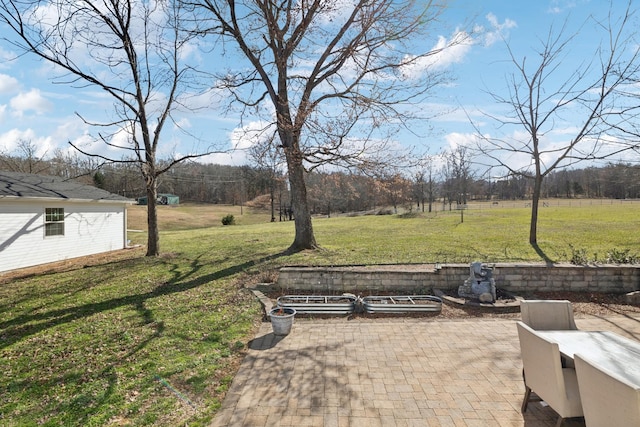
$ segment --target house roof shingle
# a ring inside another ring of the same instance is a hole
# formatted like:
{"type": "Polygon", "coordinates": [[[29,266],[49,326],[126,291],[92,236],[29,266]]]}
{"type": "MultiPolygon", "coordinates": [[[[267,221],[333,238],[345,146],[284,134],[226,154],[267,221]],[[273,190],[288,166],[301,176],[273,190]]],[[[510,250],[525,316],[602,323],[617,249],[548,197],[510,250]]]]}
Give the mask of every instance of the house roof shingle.
{"type": "Polygon", "coordinates": [[[80,184],[72,181],[67,181],[60,177],[49,176],[23,173],[0,171],[0,199],[6,197],[35,198],[46,198],[84,200],[103,201],[112,201],[129,202],[133,203],[134,201],[121,196],[92,186],[80,184]]]}

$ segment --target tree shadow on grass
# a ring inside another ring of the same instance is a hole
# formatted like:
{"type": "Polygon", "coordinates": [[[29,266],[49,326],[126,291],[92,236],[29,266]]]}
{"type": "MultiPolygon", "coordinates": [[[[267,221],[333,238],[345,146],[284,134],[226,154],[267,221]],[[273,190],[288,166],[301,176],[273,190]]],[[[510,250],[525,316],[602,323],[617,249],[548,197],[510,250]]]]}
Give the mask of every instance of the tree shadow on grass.
{"type": "Polygon", "coordinates": [[[531,245],[540,258],[549,266],[553,265],[554,261],[543,251],[537,243],[532,243],[531,245]]]}
{"type": "Polygon", "coordinates": [[[184,292],[198,287],[207,283],[225,278],[241,272],[247,269],[274,260],[290,253],[286,251],[258,259],[252,260],[201,276],[196,275],[203,266],[198,257],[193,260],[188,271],[184,273],[180,272],[180,267],[176,264],[169,269],[173,274],[173,278],[150,291],[138,294],[129,295],[62,309],[55,309],[35,314],[24,314],[0,323],[0,349],[7,348],[13,344],[47,329],[120,307],[129,306],[136,308],[146,322],[153,322],[153,315],[145,306],[146,301],[159,297],[184,292]]]}
{"type": "MultiPolygon", "coordinates": [[[[96,412],[96,408],[100,407],[106,403],[113,400],[118,386],[118,376],[112,366],[106,366],[103,370],[91,374],[91,381],[100,381],[100,388],[78,390],[71,398],[59,401],[52,399],[42,399],[39,404],[48,408],[40,413],[47,412],[64,416],[57,421],[76,425],[87,425],[90,417],[96,412]]],[[[48,377],[44,380],[39,378],[34,382],[34,378],[28,378],[17,380],[9,384],[7,388],[9,392],[23,394],[27,393],[32,396],[40,391],[54,390],[62,384],[80,384],[89,380],[87,373],[80,370],[70,370],[48,377]]],[[[33,420],[33,424],[39,423],[43,420],[33,420]]]]}

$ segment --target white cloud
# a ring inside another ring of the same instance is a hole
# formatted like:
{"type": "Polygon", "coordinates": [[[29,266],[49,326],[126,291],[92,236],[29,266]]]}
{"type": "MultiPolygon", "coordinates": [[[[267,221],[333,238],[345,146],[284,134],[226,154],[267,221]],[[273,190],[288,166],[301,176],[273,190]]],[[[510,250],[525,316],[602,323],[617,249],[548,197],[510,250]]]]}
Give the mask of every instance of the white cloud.
{"type": "Polygon", "coordinates": [[[478,139],[478,135],[471,133],[465,133],[453,132],[445,135],[445,140],[449,148],[453,150],[458,147],[472,147],[477,144],[478,139]]]}
{"type": "Polygon", "coordinates": [[[472,119],[475,125],[480,126],[482,122],[479,120],[485,117],[475,106],[466,106],[443,103],[425,103],[420,106],[425,111],[433,112],[430,118],[431,122],[446,123],[452,123],[468,125],[470,124],[470,119],[472,119]]]}
{"type": "Polygon", "coordinates": [[[249,158],[249,149],[259,142],[263,142],[272,136],[274,131],[273,127],[267,121],[253,121],[243,126],[233,129],[229,134],[230,150],[215,153],[199,158],[197,162],[204,163],[222,164],[238,166],[247,164],[251,162],[249,158]]]}
{"type": "Polygon", "coordinates": [[[564,12],[569,9],[573,9],[577,7],[576,1],[572,0],[552,0],[548,8],[548,13],[556,15],[564,12]]]}
{"type": "MultiPolygon", "coordinates": [[[[106,146],[100,142],[101,143],[97,144],[95,138],[88,133],[84,133],[68,139],[73,145],[80,148],[85,151],[90,153],[101,154],[95,151],[91,151],[96,147],[103,148],[106,146]]],[[[61,149],[68,153],[78,153],[78,151],[69,144],[64,148],[61,149]]]]}
{"type": "Polygon", "coordinates": [[[33,111],[38,114],[43,114],[52,110],[53,105],[42,95],[39,89],[33,89],[28,92],[21,92],[10,100],[10,107],[14,110],[16,115],[21,117],[26,111],[33,111]]]}
{"type": "Polygon", "coordinates": [[[180,60],[185,61],[188,59],[191,59],[200,63],[203,59],[201,54],[203,50],[201,47],[202,41],[199,40],[198,42],[192,41],[183,44],[179,52],[180,60]]]}
{"type": "Polygon", "coordinates": [[[174,124],[173,130],[183,130],[188,129],[192,127],[192,125],[189,119],[187,118],[179,118],[174,124]]]}
{"type": "MultiPolygon", "coordinates": [[[[517,27],[517,23],[513,20],[507,18],[501,23],[494,14],[490,13],[485,16],[488,22],[488,29],[482,26],[476,26],[471,33],[466,31],[458,30],[449,38],[442,36],[439,37],[437,42],[431,50],[432,54],[419,59],[403,69],[405,77],[414,78],[427,69],[445,69],[450,67],[451,65],[463,62],[470,52],[473,46],[480,44],[485,47],[488,47],[507,36],[510,29],[517,27]]],[[[410,57],[407,59],[411,60],[416,57],[410,57]]]]}
{"type": "Polygon", "coordinates": [[[411,63],[403,68],[403,73],[406,78],[413,79],[417,78],[427,70],[440,69],[444,69],[453,64],[462,62],[475,42],[466,31],[457,31],[450,40],[443,36],[440,36],[435,46],[429,51],[432,53],[417,59],[417,56],[409,56],[405,58],[405,63],[411,63]]]}
{"type": "Polygon", "coordinates": [[[198,158],[198,163],[211,164],[216,164],[238,166],[245,165],[249,163],[245,152],[239,151],[232,151],[234,152],[222,153],[215,153],[205,156],[198,158]]]}
{"type": "Polygon", "coordinates": [[[446,40],[444,37],[440,37],[438,42],[433,51],[440,51],[433,57],[429,57],[435,60],[435,65],[439,68],[446,68],[453,64],[462,62],[475,42],[469,35],[469,34],[463,31],[459,31],[454,34],[450,40],[446,40]]]}
{"type": "Polygon", "coordinates": [[[12,94],[18,91],[20,87],[18,80],[13,77],[6,74],[0,74],[0,95],[12,94]]]}
{"type": "Polygon", "coordinates": [[[86,133],[89,127],[90,126],[80,120],[77,116],[69,116],[60,119],[60,123],[58,124],[54,134],[54,137],[58,140],[65,143],[69,140],[73,139],[78,135],[86,133]]]}
{"type": "MultiPolygon", "coordinates": [[[[11,129],[11,130],[0,135],[0,152],[5,153],[12,153],[16,148],[20,140],[23,139],[24,132],[17,129],[11,129]]],[[[28,131],[33,136],[33,130],[28,131]]]]}
{"type": "Polygon", "coordinates": [[[20,130],[14,128],[0,135],[0,152],[10,153],[14,153],[21,141],[33,144],[37,149],[35,155],[37,157],[43,157],[51,154],[51,153],[55,147],[55,145],[50,137],[38,137],[33,129],[20,130]]]}
{"type": "Polygon", "coordinates": [[[0,47],[0,69],[9,69],[11,66],[13,61],[17,59],[19,55],[18,55],[13,52],[8,51],[0,47]]]}
{"type": "Polygon", "coordinates": [[[570,125],[564,125],[558,123],[555,127],[548,132],[548,135],[553,135],[564,136],[569,135],[571,138],[580,133],[580,129],[578,126],[570,125]]]}
{"type": "Polygon", "coordinates": [[[254,121],[242,127],[234,129],[230,135],[231,144],[234,149],[239,150],[245,150],[259,142],[265,141],[273,135],[274,130],[269,123],[261,121],[254,121]]]}
{"type": "Polygon", "coordinates": [[[134,154],[126,149],[133,147],[130,142],[131,138],[129,132],[125,129],[115,129],[111,135],[105,134],[102,135],[108,142],[108,144],[96,136],[91,134],[90,128],[74,127],[71,123],[67,128],[63,127],[58,128],[58,132],[61,136],[66,131],[69,135],[64,142],[71,141],[77,147],[87,153],[95,155],[100,155],[114,159],[119,159],[123,157],[132,155],[134,154]]]}
{"type": "MultiPolygon", "coordinates": [[[[132,135],[129,129],[120,128],[116,131],[110,139],[108,148],[110,151],[119,152],[124,148],[132,148],[132,135]]],[[[103,143],[98,140],[96,143],[97,144],[102,147],[103,143]]],[[[152,129],[149,130],[152,131],[152,129]]]]}
{"type": "Polygon", "coordinates": [[[221,90],[214,88],[198,93],[185,93],[180,95],[177,100],[181,110],[192,113],[201,110],[208,110],[216,107],[228,94],[221,90]]]}
{"type": "MultiPolygon", "coordinates": [[[[330,2],[328,1],[322,3],[322,11],[317,16],[318,21],[323,25],[341,25],[345,18],[351,14],[356,6],[356,2],[352,0],[334,0],[330,2]]],[[[301,6],[299,5],[293,9],[301,10],[301,6]]]]}
{"type": "Polygon", "coordinates": [[[498,19],[493,13],[488,13],[486,18],[490,26],[490,30],[484,32],[483,42],[484,46],[491,46],[497,41],[501,40],[507,37],[509,30],[517,27],[517,23],[513,20],[506,18],[501,24],[498,19]]]}

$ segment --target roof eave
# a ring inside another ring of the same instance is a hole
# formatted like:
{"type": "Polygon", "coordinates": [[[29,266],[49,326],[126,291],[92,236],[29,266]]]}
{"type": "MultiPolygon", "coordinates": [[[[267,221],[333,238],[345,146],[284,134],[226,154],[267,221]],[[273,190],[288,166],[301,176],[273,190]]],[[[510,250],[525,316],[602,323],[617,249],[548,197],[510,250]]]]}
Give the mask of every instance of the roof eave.
{"type": "Polygon", "coordinates": [[[0,195],[0,199],[7,199],[17,201],[51,202],[58,203],[94,203],[113,204],[117,204],[132,205],[138,203],[134,200],[121,200],[99,199],[89,199],[69,198],[47,197],[18,196],[5,195],[0,195]]]}

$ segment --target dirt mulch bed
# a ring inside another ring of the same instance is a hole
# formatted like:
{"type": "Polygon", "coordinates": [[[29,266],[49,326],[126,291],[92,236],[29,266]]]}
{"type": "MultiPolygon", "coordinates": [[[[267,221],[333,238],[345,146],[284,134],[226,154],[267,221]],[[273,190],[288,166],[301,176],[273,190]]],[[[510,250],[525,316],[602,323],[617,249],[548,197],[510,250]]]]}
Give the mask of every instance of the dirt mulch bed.
{"type": "MultiPolygon", "coordinates": [[[[568,300],[572,302],[576,319],[590,315],[597,316],[629,315],[634,316],[640,316],[640,305],[627,303],[625,294],[588,293],[578,292],[538,292],[519,296],[526,299],[545,299],[568,300]]],[[[454,319],[475,318],[520,318],[519,309],[495,309],[484,307],[452,304],[445,301],[442,305],[441,313],[376,314],[362,314],[357,316],[368,317],[398,316],[411,317],[438,317],[454,319]]],[[[270,286],[262,289],[263,293],[275,303],[278,297],[284,295],[317,295],[319,294],[308,291],[295,292],[291,290],[280,290],[270,286]]],[[[375,292],[375,295],[391,295],[387,292],[375,292]]]]}
{"type": "MultiPolygon", "coordinates": [[[[575,318],[590,316],[602,316],[625,315],[640,316],[640,305],[627,303],[625,295],[598,293],[564,292],[537,292],[539,293],[528,295],[521,295],[526,299],[544,299],[567,300],[572,302],[575,318]]],[[[463,307],[447,304],[443,304],[441,316],[449,318],[482,317],[515,318],[521,317],[519,311],[508,313],[503,313],[485,308],[475,307],[463,307]]]]}

